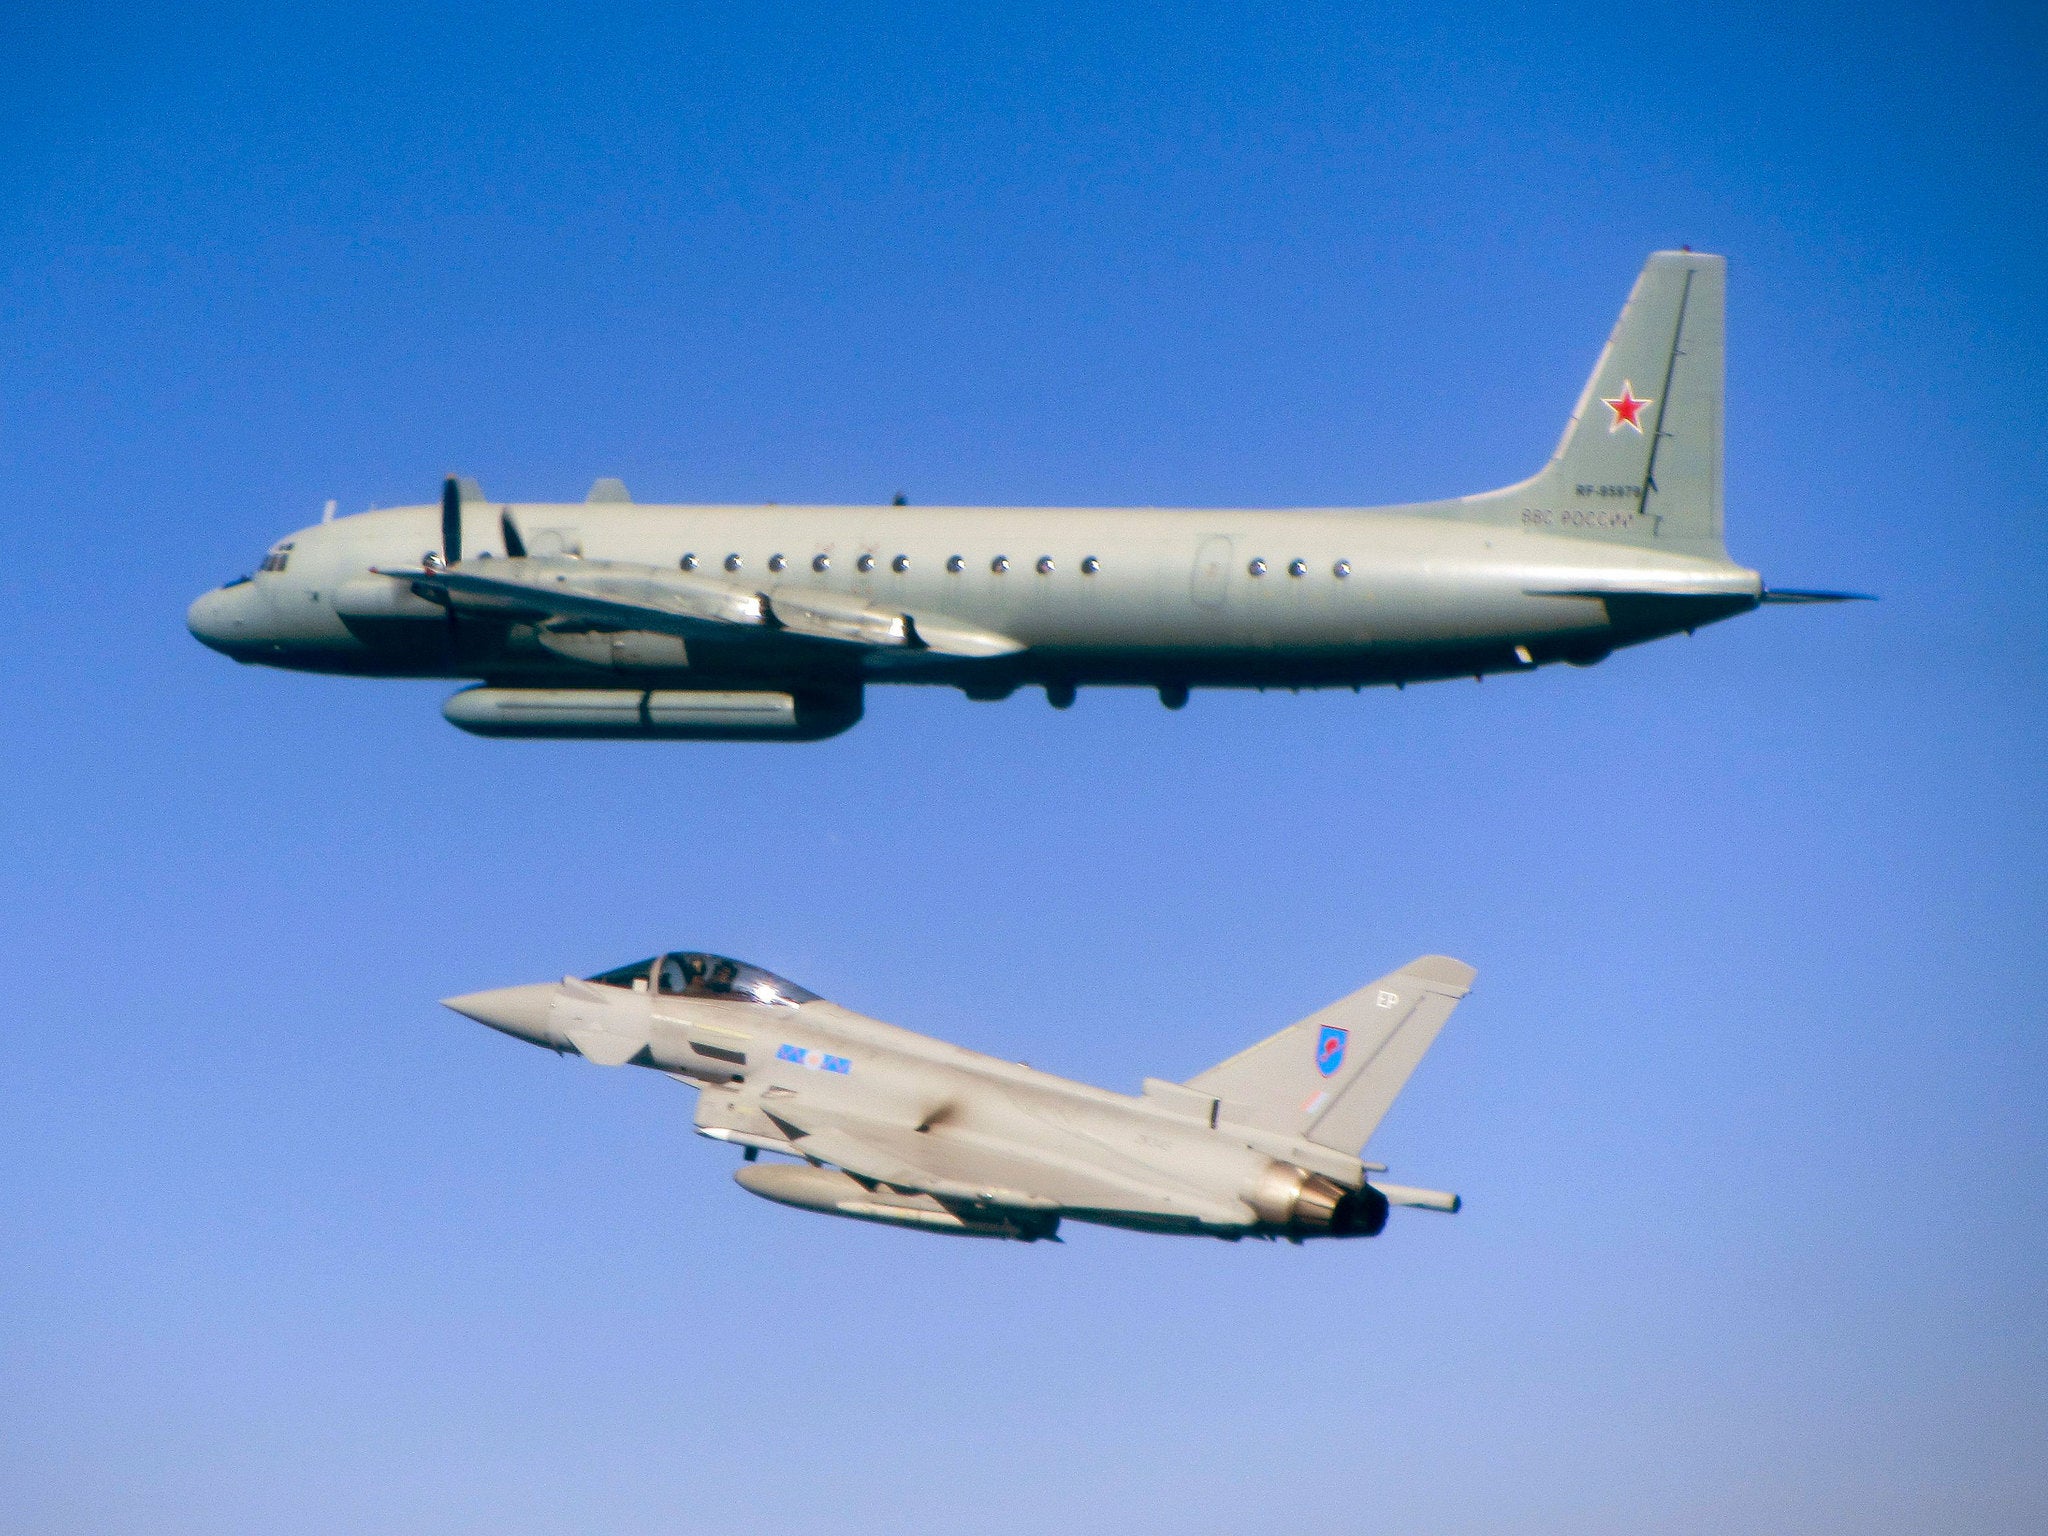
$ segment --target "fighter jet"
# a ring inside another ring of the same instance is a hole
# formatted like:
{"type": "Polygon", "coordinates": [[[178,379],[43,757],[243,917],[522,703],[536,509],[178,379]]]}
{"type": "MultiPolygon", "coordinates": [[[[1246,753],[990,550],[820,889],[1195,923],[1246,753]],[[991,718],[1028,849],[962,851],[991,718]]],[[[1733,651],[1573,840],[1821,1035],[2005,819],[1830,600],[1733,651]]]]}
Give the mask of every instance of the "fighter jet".
{"type": "Polygon", "coordinates": [[[1471,966],[1443,956],[1424,956],[1182,1083],[1147,1078],[1139,1096],[1121,1095],[975,1052],[850,1011],[761,969],[715,954],[677,951],[580,980],[505,988],[446,999],[445,1006],[509,1035],[602,1065],[651,1067],[697,1089],[696,1130],[744,1151],[735,1179],[752,1194],[802,1209],[937,1233],[1034,1241],[1056,1237],[1063,1219],[1157,1233],[1291,1240],[1378,1235],[1393,1205],[1457,1212],[1459,1196],[1369,1179],[1386,1168],[1359,1155],[1474,977],[1471,966]]]}
{"type": "Polygon", "coordinates": [[[633,504],[618,480],[598,480],[582,504],[489,503],[475,482],[449,477],[440,502],[329,519],[277,542],[256,573],[198,598],[187,617],[196,638],[241,661],[316,672],[478,680],[443,706],[451,723],[486,736],[808,740],[835,735],[860,719],[867,683],[934,683],[993,700],[1031,684],[1065,708],[1083,685],[1149,686],[1174,709],[1197,687],[1362,687],[1596,663],[1620,647],[1693,629],[1770,602],[1834,601],[1854,594],[1775,589],[1727,555],[1723,537],[1724,258],[1678,250],[1650,256],[1547,465],[1525,482],[1483,495],[1373,509],[1218,510],[633,504]]]}

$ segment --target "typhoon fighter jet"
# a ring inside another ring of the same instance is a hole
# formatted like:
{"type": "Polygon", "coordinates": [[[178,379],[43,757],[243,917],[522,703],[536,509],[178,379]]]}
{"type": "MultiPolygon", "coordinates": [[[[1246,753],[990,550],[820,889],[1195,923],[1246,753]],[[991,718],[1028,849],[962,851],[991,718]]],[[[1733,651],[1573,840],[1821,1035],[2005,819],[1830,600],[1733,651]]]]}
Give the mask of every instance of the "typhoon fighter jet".
{"type": "Polygon", "coordinates": [[[990,1057],[853,1012],[763,970],[719,955],[677,951],[583,979],[506,988],[447,999],[445,1006],[514,1037],[605,1066],[643,1065],[697,1088],[696,1130],[744,1150],[735,1178],[749,1192],[797,1208],[931,1232],[1032,1241],[1055,1237],[1063,1219],[1158,1233],[1293,1240],[1378,1235],[1393,1204],[1455,1213],[1457,1195],[1373,1180],[1385,1167],[1360,1160],[1364,1146],[1475,976],[1472,967],[1444,956],[1424,956],[1182,1083],[1147,1078],[1138,1096],[1119,1094],[990,1057]]]}
{"type": "Polygon", "coordinates": [[[618,480],[599,480],[583,504],[490,503],[473,481],[447,479],[441,502],[330,519],[279,541],[256,573],[198,598],[187,615],[194,636],[238,660],[314,672],[477,680],[443,706],[454,725],[488,736],[807,740],[838,734],[860,719],[868,683],[935,683],[994,700],[1030,684],[1064,708],[1082,685],[1148,686],[1177,709],[1193,687],[1361,687],[1596,663],[1618,648],[1696,628],[1770,602],[1831,601],[1850,594],[1774,589],[1728,556],[1723,539],[1724,258],[1678,250],[1650,256],[1547,465],[1510,488],[1444,501],[1366,509],[1222,510],[633,504],[618,480]]]}

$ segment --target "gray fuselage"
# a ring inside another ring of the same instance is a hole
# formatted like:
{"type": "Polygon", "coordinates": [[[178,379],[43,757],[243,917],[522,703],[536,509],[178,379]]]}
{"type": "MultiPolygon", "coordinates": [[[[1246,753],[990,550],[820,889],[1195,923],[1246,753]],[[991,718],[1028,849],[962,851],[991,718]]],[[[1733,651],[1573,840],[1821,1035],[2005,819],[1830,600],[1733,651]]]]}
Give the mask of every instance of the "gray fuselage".
{"type": "Polygon", "coordinates": [[[1723,534],[1724,260],[1681,250],[1649,257],[1547,463],[1525,482],[1472,496],[1392,507],[1294,510],[633,505],[618,481],[600,481],[583,504],[493,503],[471,482],[446,481],[441,505],[376,511],[317,525],[274,547],[256,578],[200,597],[188,620],[203,641],[243,660],[320,672],[480,679],[443,709],[454,723],[485,734],[824,736],[854,722],[866,682],[933,682],[992,699],[1033,683],[1064,705],[1080,685],[1150,685],[1176,707],[1193,687],[1312,687],[1393,684],[1597,661],[1619,647],[1691,629],[1773,600],[1824,600],[1840,594],[1766,592],[1759,574],[1729,560],[1723,534]]]}
{"type": "Polygon", "coordinates": [[[752,632],[690,641],[681,664],[573,660],[540,643],[535,624],[466,616],[451,626],[444,609],[371,570],[418,564],[440,539],[435,506],[380,510],[312,526],[285,540],[254,579],[206,594],[194,606],[190,624],[204,641],[246,662],[361,676],[479,678],[501,686],[573,688],[633,683],[695,689],[922,681],[996,697],[1021,684],[1304,687],[1397,683],[1516,670],[1555,660],[1591,663],[1615,649],[1746,611],[1762,596],[1758,573],[1724,561],[1434,515],[1434,509],[1264,511],[467,503],[469,560],[504,555],[500,519],[509,514],[532,550],[667,569],[692,568],[762,592],[827,590],[876,604],[934,611],[1014,637],[1024,649],[988,660],[868,648],[752,632]]]}

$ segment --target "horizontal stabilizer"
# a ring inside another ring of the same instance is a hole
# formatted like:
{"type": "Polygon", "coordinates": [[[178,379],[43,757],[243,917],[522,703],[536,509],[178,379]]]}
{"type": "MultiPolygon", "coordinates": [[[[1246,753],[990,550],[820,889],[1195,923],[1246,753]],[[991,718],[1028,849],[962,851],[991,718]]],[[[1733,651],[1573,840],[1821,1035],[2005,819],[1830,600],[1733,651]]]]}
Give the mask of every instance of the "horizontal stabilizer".
{"type": "Polygon", "coordinates": [[[1636,571],[1618,571],[1610,577],[1572,580],[1551,585],[1524,587],[1527,595],[1583,598],[1630,597],[1653,598],[1739,598],[1753,603],[1762,591],[1754,572],[1732,567],[1724,573],[1682,573],[1668,576],[1636,571]]]}
{"type": "Polygon", "coordinates": [[[1704,584],[1690,589],[1668,586],[1617,586],[1528,589],[1529,595],[1600,601],[1610,625],[1623,634],[1639,632],[1667,633],[1679,628],[1690,629],[1751,610],[1759,600],[1756,590],[1704,584]]]}

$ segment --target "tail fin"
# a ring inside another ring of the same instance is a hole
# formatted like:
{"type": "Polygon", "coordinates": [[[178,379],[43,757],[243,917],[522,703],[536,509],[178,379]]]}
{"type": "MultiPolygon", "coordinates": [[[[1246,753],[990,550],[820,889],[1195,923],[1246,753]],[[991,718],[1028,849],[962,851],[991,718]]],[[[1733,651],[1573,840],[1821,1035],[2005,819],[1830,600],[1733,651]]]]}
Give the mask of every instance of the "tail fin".
{"type": "Polygon", "coordinates": [[[1476,975],[1472,967],[1446,956],[1421,956],[1394,973],[1309,1016],[1192,1079],[1186,1086],[1221,1101],[1217,1118],[1268,1129],[1352,1154],[1362,1149],[1476,975]]]}
{"type": "Polygon", "coordinates": [[[1466,500],[1461,513],[1553,533],[1725,559],[1722,480],[1726,261],[1722,256],[1670,250],[1650,255],[1545,470],[1524,484],[1466,500]]]}

